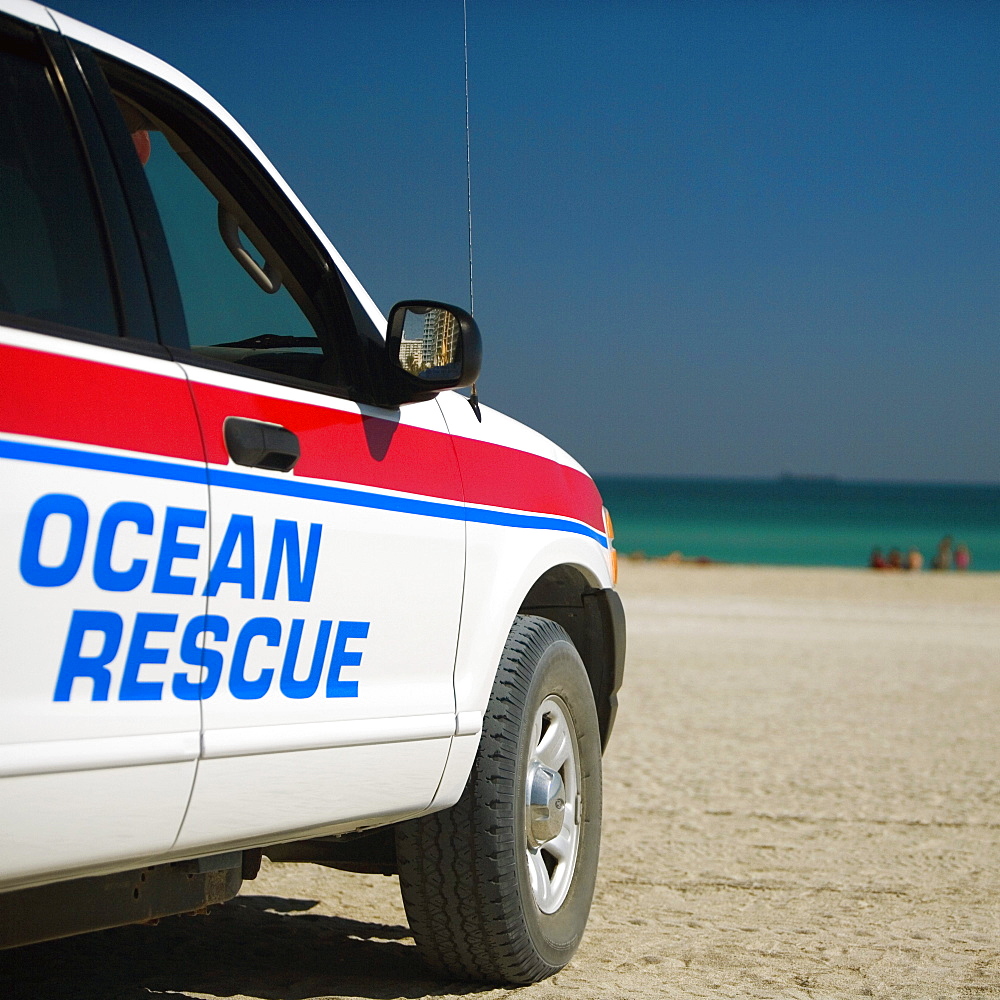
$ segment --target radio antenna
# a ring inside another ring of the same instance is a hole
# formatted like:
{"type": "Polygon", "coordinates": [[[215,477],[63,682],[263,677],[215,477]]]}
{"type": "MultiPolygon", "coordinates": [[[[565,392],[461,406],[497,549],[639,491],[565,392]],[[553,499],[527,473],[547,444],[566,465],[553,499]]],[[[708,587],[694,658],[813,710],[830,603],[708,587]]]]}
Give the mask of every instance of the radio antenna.
{"type": "Polygon", "coordinates": [[[464,54],[465,92],[465,122],[467,165],[467,195],[469,262],[469,287],[470,313],[474,313],[473,262],[473,227],[472,204],[471,165],[471,146],[469,80],[468,36],[467,25],[467,0],[463,0],[463,32],[464,54]]]}
{"type": "MultiPolygon", "coordinates": [[[[471,171],[471,142],[470,119],[468,38],[467,0],[463,0],[463,39],[465,86],[465,121],[467,164],[467,200],[468,222],[468,265],[470,314],[474,314],[473,251],[473,227],[471,171]]],[[[477,384],[473,382],[469,402],[479,422],[483,422],[478,400],[477,384]]]]}

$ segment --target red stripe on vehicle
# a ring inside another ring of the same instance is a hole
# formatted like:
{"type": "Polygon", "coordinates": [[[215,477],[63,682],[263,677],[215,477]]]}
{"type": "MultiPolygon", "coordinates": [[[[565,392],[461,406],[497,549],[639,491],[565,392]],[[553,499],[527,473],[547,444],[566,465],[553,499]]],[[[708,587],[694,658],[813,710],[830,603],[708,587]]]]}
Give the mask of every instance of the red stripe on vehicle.
{"type": "Polygon", "coordinates": [[[592,479],[580,471],[531,453],[472,439],[456,437],[454,441],[461,466],[466,500],[471,503],[573,517],[603,532],[602,498],[592,479]]]}
{"type": "Polygon", "coordinates": [[[8,433],[119,449],[201,462],[205,461],[192,401],[185,381],[114,365],[0,344],[0,428],[8,433]]]}
{"type": "Polygon", "coordinates": [[[226,416],[237,416],[276,423],[295,431],[300,441],[302,456],[294,469],[297,476],[340,481],[475,504],[575,518],[603,532],[602,500],[594,483],[586,474],[546,458],[508,447],[401,424],[379,418],[193,382],[193,390],[205,430],[208,462],[223,465],[229,462],[222,433],[226,416]],[[457,474],[456,457],[461,465],[461,477],[457,474]]]}
{"type": "MultiPolygon", "coordinates": [[[[237,416],[279,424],[297,433],[302,453],[294,475],[320,480],[335,481],[448,500],[574,518],[603,532],[600,494],[589,476],[540,456],[507,447],[407,425],[328,406],[293,401],[196,382],[189,383],[197,403],[209,464],[227,466],[229,460],[222,431],[226,416],[237,416]]],[[[196,461],[204,460],[187,382],[115,365],[0,344],[3,386],[0,402],[0,427],[4,432],[196,461]]]]}
{"type": "Polygon", "coordinates": [[[223,433],[225,417],[236,416],[279,424],[296,433],[302,454],[294,470],[297,476],[349,483],[463,502],[463,492],[454,451],[449,435],[332,407],[294,401],[200,383],[191,382],[203,427],[209,464],[226,465],[229,460],[223,433]]]}

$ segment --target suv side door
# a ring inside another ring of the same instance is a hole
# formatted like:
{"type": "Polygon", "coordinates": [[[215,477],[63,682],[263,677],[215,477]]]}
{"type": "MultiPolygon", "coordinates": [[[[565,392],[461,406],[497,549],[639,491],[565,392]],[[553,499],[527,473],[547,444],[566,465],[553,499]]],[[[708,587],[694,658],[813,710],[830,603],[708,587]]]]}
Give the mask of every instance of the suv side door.
{"type": "Polygon", "coordinates": [[[169,586],[171,554],[194,572],[207,564],[207,484],[201,433],[183,371],[159,344],[135,233],[94,112],[68,47],[60,37],[3,15],[0,19],[0,445],[0,569],[4,599],[0,611],[6,645],[0,663],[0,868],[5,887],[166,853],[176,840],[192,786],[199,748],[199,694],[176,650],[177,631],[206,611],[203,596],[169,586]]]}
{"type": "MultiPolygon", "coordinates": [[[[292,195],[269,174],[224,112],[133,66],[103,57],[99,63],[121,115],[107,117],[108,138],[120,149],[135,146],[146,159],[129,184],[149,183],[158,217],[144,226],[151,254],[160,253],[154,234],[161,224],[184,308],[184,324],[160,331],[189,378],[205,442],[211,495],[211,555],[207,576],[197,578],[196,589],[208,599],[208,616],[196,641],[202,649],[202,760],[179,844],[184,848],[349,827],[360,819],[417,812],[431,803],[456,726],[453,677],[466,554],[461,482],[453,447],[436,402],[386,410],[369,404],[373,359],[382,349],[381,336],[337,268],[338,258],[304,219],[292,195]]],[[[101,86],[90,56],[81,48],[81,59],[93,87],[101,86]]]]}

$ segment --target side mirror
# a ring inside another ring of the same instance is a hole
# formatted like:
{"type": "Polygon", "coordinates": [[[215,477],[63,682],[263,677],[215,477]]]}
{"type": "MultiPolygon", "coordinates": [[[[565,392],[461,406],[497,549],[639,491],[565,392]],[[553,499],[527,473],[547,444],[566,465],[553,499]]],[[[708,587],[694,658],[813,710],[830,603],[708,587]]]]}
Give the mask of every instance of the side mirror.
{"type": "Polygon", "coordinates": [[[396,304],[389,313],[386,344],[390,363],[397,371],[404,402],[426,399],[443,390],[472,385],[480,375],[482,356],[481,336],[476,322],[469,313],[458,307],[428,300],[408,300],[396,304]]]}

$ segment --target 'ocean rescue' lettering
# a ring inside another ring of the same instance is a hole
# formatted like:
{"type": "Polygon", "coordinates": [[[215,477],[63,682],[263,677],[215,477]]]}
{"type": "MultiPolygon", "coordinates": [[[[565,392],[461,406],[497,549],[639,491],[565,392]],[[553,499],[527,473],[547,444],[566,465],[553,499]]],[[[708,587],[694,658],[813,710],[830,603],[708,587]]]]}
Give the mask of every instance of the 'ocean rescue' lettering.
{"type": "MultiPolygon", "coordinates": [[[[53,700],[129,701],[204,700],[221,691],[241,700],[258,700],[271,692],[290,699],[358,697],[359,681],[340,677],[343,669],[361,666],[363,652],[355,645],[368,637],[370,622],[260,616],[236,622],[221,614],[198,614],[183,622],[178,614],[145,610],[126,617],[115,611],[83,608],[72,612],[54,687],[53,700]]],[[[19,562],[21,576],[30,587],[62,588],[86,573],[99,591],[118,593],[136,591],[146,585],[150,594],[214,597],[220,594],[245,600],[310,603],[315,583],[324,526],[312,522],[303,533],[296,521],[276,519],[264,529],[251,515],[232,514],[210,562],[202,553],[208,543],[206,510],[168,506],[159,518],[148,504],[129,501],[113,502],[97,520],[80,497],[53,492],[37,499],[27,515],[19,562]]]]}

